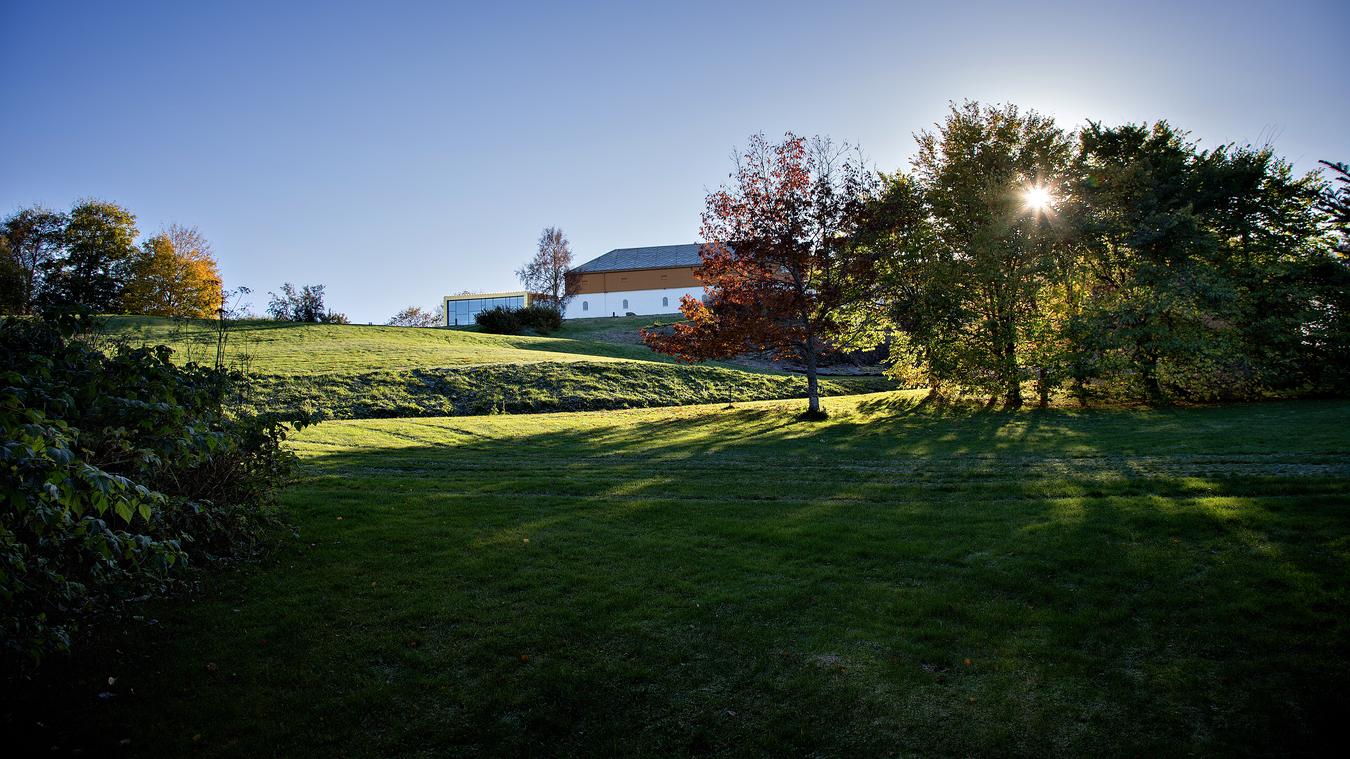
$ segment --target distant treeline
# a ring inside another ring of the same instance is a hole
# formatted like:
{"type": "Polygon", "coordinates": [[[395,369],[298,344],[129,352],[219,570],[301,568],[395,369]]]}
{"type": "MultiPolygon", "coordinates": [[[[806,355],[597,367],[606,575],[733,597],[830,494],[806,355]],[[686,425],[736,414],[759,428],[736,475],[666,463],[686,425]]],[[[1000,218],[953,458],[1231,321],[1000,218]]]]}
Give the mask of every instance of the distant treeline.
{"type": "Polygon", "coordinates": [[[0,224],[0,313],[30,314],[51,306],[80,304],[100,313],[128,313],[180,317],[216,317],[223,300],[221,278],[208,240],[195,228],[172,225],[138,244],[136,217],[122,206],[99,200],[81,200],[65,213],[35,206],[14,212],[0,224]]]}

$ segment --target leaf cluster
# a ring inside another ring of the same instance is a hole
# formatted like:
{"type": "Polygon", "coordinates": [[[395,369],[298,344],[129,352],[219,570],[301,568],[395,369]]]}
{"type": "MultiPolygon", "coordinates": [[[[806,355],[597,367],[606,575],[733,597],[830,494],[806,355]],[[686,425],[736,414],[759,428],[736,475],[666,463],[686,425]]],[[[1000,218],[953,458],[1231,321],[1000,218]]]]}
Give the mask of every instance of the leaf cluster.
{"type": "Polygon", "coordinates": [[[33,667],[47,655],[70,648],[79,624],[96,614],[118,610],[128,599],[164,592],[180,579],[184,565],[205,565],[249,555],[259,549],[275,520],[269,508],[278,485],[288,476],[293,457],[281,447],[288,429],[309,423],[305,416],[241,415],[229,412],[226,400],[245,378],[236,373],[196,365],[174,366],[168,347],[118,347],[109,355],[92,340],[94,325],[87,313],[66,313],[0,323],[0,421],[5,436],[0,455],[0,614],[4,664],[16,668],[33,667]]]}

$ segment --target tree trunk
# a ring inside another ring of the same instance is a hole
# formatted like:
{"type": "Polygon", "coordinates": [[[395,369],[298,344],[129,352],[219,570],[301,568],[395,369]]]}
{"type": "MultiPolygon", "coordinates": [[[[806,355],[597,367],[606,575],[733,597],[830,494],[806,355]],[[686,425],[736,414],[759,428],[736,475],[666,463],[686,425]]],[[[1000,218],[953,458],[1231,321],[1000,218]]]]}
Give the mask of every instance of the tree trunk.
{"type": "Polygon", "coordinates": [[[1150,354],[1146,354],[1140,368],[1145,391],[1151,403],[1161,403],[1164,398],[1157,372],[1157,356],[1150,354]]]}
{"type": "Polygon", "coordinates": [[[1005,343],[1004,348],[1005,356],[1004,367],[1007,374],[1007,391],[1005,403],[1006,407],[1012,409],[1020,408],[1023,404],[1020,378],[1017,367],[1016,347],[1011,335],[1005,335],[1005,343]]]}
{"type": "Polygon", "coordinates": [[[819,416],[821,412],[819,397],[819,387],[817,369],[817,360],[813,337],[807,337],[805,354],[807,374],[808,408],[807,415],[814,417],[819,416]]]}
{"type": "Polygon", "coordinates": [[[1048,407],[1048,384],[1047,371],[1043,366],[1038,369],[1039,407],[1043,409],[1048,407]]]}

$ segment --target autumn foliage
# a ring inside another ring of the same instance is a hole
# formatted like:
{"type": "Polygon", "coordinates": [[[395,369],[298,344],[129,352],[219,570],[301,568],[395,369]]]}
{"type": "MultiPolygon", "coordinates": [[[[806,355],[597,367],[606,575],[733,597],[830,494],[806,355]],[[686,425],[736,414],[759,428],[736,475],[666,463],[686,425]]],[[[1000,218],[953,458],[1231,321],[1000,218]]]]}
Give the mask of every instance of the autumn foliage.
{"type": "Polygon", "coordinates": [[[57,212],[38,206],[21,209],[0,222],[0,313],[35,314],[52,307],[67,309],[76,305],[101,313],[130,313],[179,318],[217,318],[223,299],[221,276],[209,242],[196,228],[173,225],[137,245],[138,230],[134,213],[114,203],[95,199],[79,200],[69,212],[57,212]]]}
{"type": "Polygon", "coordinates": [[[196,318],[215,318],[222,304],[221,278],[209,245],[195,229],[173,226],[166,231],[147,240],[133,262],[131,276],[123,293],[122,306],[128,312],[156,316],[196,318]]]}
{"type": "Polygon", "coordinates": [[[869,296],[876,258],[866,244],[865,226],[870,204],[879,190],[876,176],[865,169],[856,149],[818,137],[810,140],[788,133],[780,144],[770,144],[762,134],[753,136],[745,153],[739,157],[729,185],[709,194],[702,220],[701,264],[695,271],[709,294],[703,301],[686,295],[680,307],[687,322],[676,324],[671,332],[643,332],[644,341],[654,349],[689,361],[728,358],[750,350],[771,351],[776,357],[800,362],[808,377],[809,414],[820,415],[817,370],[820,357],[848,338],[850,311],[869,296]]]}

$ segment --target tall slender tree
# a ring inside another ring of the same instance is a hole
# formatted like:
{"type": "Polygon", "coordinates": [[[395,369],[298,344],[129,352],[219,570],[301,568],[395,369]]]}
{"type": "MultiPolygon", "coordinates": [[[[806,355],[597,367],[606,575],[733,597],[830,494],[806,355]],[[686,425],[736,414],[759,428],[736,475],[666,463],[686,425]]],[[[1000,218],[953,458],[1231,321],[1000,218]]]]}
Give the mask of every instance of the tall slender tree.
{"type": "Polygon", "coordinates": [[[573,295],[568,275],[573,258],[569,243],[561,228],[547,227],[541,233],[535,255],[516,273],[526,291],[544,296],[545,300],[560,313],[564,312],[567,304],[573,295]]]}

